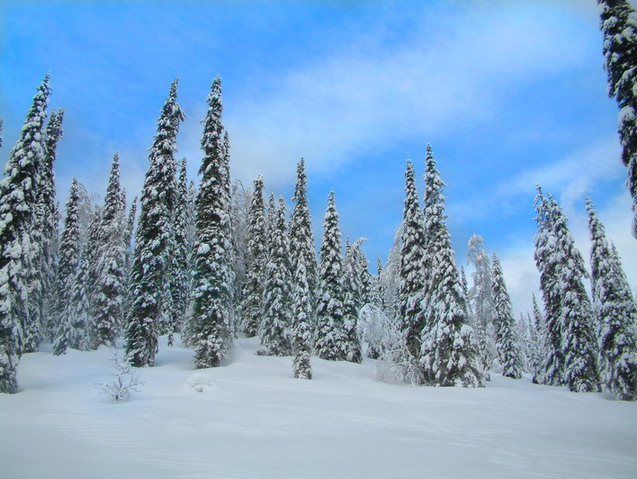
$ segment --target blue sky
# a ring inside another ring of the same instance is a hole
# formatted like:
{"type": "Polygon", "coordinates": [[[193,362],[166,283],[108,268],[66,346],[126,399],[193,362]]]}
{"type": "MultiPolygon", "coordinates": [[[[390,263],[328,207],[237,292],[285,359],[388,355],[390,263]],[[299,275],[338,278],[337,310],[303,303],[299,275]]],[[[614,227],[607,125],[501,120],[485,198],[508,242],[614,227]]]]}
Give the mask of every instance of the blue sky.
{"type": "Polygon", "coordinates": [[[538,282],[533,260],[535,184],[540,183],[563,203],[583,256],[590,254],[582,197],[590,195],[619,250],[634,290],[637,285],[637,242],[629,236],[630,202],[624,186],[626,172],[619,159],[616,104],[607,97],[595,0],[443,1],[182,1],[0,1],[0,117],[5,118],[4,145],[0,152],[3,163],[17,137],[37,84],[48,70],[52,76],[52,108],[65,108],[64,139],[60,142],[57,169],[59,195],[63,203],[73,176],[77,176],[92,192],[103,195],[112,154],[120,152],[123,182],[131,197],[140,191],[156,120],[172,79],[180,77],[179,101],[188,117],[180,133],[178,158],[187,156],[193,180],[201,158],[199,143],[209,85],[216,74],[224,78],[224,121],[231,137],[233,177],[249,185],[259,172],[272,192],[291,198],[296,162],[304,156],[309,170],[310,202],[318,239],[328,191],[334,189],[344,235],[369,238],[365,248],[373,264],[377,254],[386,257],[402,214],[405,160],[411,158],[420,177],[423,173],[425,145],[431,142],[445,183],[449,223],[459,263],[465,263],[467,241],[474,232],[484,237],[486,250],[500,255],[517,312],[526,310],[538,282]]]}

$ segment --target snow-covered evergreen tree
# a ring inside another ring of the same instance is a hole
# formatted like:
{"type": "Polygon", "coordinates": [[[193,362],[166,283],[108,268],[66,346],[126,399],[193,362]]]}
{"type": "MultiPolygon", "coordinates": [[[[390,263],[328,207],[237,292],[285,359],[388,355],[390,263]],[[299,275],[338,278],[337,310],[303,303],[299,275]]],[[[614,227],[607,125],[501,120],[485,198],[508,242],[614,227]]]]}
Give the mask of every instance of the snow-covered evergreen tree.
{"type": "Polygon", "coordinates": [[[461,287],[450,238],[444,215],[444,205],[445,201],[442,191],[444,184],[439,174],[431,147],[427,145],[425,185],[425,232],[427,240],[425,263],[429,268],[430,274],[427,280],[425,303],[428,308],[428,318],[421,334],[421,360],[424,367],[425,378],[431,384],[438,386],[454,386],[475,387],[482,386],[482,372],[472,329],[468,324],[466,301],[461,287]]]}
{"type": "Polygon", "coordinates": [[[174,334],[179,332],[183,326],[188,304],[188,299],[190,292],[190,273],[188,267],[189,246],[187,237],[188,229],[188,206],[187,202],[188,198],[187,163],[185,158],[181,161],[174,208],[174,249],[171,259],[171,294],[173,306],[170,312],[169,345],[173,344],[174,334]]]}
{"type": "Polygon", "coordinates": [[[249,214],[246,272],[246,279],[244,283],[242,305],[243,331],[247,337],[255,337],[259,332],[263,309],[266,259],[268,254],[266,249],[268,243],[266,233],[266,225],[263,195],[263,181],[261,175],[254,180],[254,189],[249,214]]]}
{"type": "Polygon", "coordinates": [[[591,305],[582,281],[587,275],[581,255],[575,247],[573,239],[568,229],[566,218],[554,198],[544,196],[540,190],[536,207],[538,214],[538,232],[536,236],[536,263],[540,272],[541,288],[545,302],[548,352],[543,363],[541,375],[538,379],[545,384],[567,384],[572,391],[583,392],[599,390],[599,380],[596,357],[597,350],[592,327],[593,314],[591,305]]]}
{"type": "Polygon", "coordinates": [[[65,354],[67,347],[84,351],[91,349],[96,341],[89,335],[95,329],[90,311],[88,295],[86,289],[88,270],[86,261],[82,254],[78,259],[77,267],[67,282],[70,288],[66,295],[68,299],[63,308],[53,346],[53,355],[65,354]]]}
{"type": "Polygon", "coordinates": [[[468,292],[469,308],[472,314],[471,321],[475,331],[475,335],[480,354],[481,365],[487,380],[490,378],[488,372],[492,367],[497,355],[494,326],[492,320],[494,315],[493,292],[493,274],[488,254],[484,250],[482,237],[474,234],[468,241],[468,261],[473,263],[475,270],[472,274],[472,286],[468,292]]]}
{"type": "Polygon", "coordinates": [[[592,294],[600,340],[600,367],[602,379],[608,391],[623,400],[637,400],[637,307],[618,255],[614,248],[609,245],[604,228],[595,211],[591,201],[587,198],[587,204],[589,228],[592,245],[591,250],[592,294]]]}
{"type": "Polygon", "coordinates": [[[290,354],[291,350],[290,340],[288,332],[291,324],[292,306],[292,288],[289,252],[289,243],[286,224],[285,202],[281,197],[277,214],[276,229],[271,232],[272,238],[270,256],[265,269],[265,284],[262,319],[260,333],[263,354],[278,356],[284,356],[290,354]]]}
{"type": "Polygon", "coordinates": [[[95,336],[96,344],[114,345],[124,321],[124,309],[127,283],[126,260],[126,230],[125,205],[122,201],[123,191],[120,184],[119,157],[115,154],[113,160],[107,189],[101,214],[100,236],[101,240],[95,287],[93,320],[95,324],[95,336]]]}
{"type": "Polygon", "coordinates": [[[231,332],[228,325],[231,314],[230,308],[232,292],[231,240],[228,234],[229,215],[224,192],[226,181],[225,176],[227,169],[224,164],[222,137],[223,132],[221,79],[217,77],[213,82],[208,100],[208,110],[204,124],[204,131],[202,142],[204,157],[199,172],[202,176],[197,202],[197,239],[195,254],[192,327],[192,341],[196,347],[195,362],[197,368],[216,367],[225,358],[231,338],[231,332]]]}
{"type": "Polygon", "coordinates": [[[516,326],[512,311],[510,298],[506,286],[501,266],[497,257],[494,253],[492,265],[492,287],[493,315],[492,319],[495,329],[495,341],[499,364],[502,370],[502,375],[516,379],[521,378],[523,367],[521,357],[521,353],[518,335],[516,333],[516,326]]]}
{"type": "MultiPolygon", "coordinates": [[[[56,323],[54,354],[62,354],[70,344],[72,334],[69,310],[72,300],[81,251],[81,242],[79,216],[80,184],[75,177],[72,182],[65,211],[64,227],[60,242],[56,285],[57,285],[56,298],[57,296],[56,312],[58,317],[56,323]]],[[[83,332],[88,335],[88,330],[83,332]]]]}
{"type": "Polygon", "coordinates": [[[398,291],[399,311],[398,323],[402,336],[405,357],[396,359],[401,362],[414,363],[421,355],[421,339],[423,332],[427,326],[425,309],[426,275],[429,264],[425,264],[425,247],[426,243],[423,214],[420,207],[415,182],[414,170],[411,162],[407,162],[405,175],[406,181],[405,189],[406,193],[404,204],[400,246],[400,261],[398,271],[399,287],[398,291]]]}
{"type": "Polygon", "coordinates": [[[293,367],[293,373],[295,378],[306,379],[312,379],[312,374],[310,358],[312,340],[311,317],[313,310],[310,298],[310,288],[304,261],[295,261],[296,269],[293,274],[292,293],[291,343],[294,356],[293,367]]]}
{"type": "Polygon", "coordinates": [[[0,183],[0,393],[18,393],[16,370],[24,344],[37,345],[39,334],[39,324],[32,322],[38,318],[29,318],[28,298],[29,288],[28,282],[31,265],[31,240],[30,235],[35,221],[33,208],[37,199],[38,170],[44,158],[44,126],[49,93],[49,75],[46,75],[35,96],[23,127],[18,141],[10,153],[9,159],[5,167],[5,176],[0,183]]]}
{"type": "Polygon", "coordinates": [[[176,149],[176,139],[180,122],[184,119],[184,115],[176,100],[177,92],[177,79],[171,85],[169,95],[163,107],[158,123],[157,134],[150,150],[149,167],[146,173],[140,204],[140,216],[136,236],[135,252],[131,275],[132,305],[129,313],[126,334],[128,359],[133,366],[153,366],[158,346],[157,341],[159,332],[168,329],[173,306],[170,294],[170,258],[174,251],[173,219],[175,200],[175,176],[176,168],[174,156],[176,149]]]}
{"type": "Polygon", "coordinates": [[[598,0],[601,18],[601,29],[604,36],[603,46],[604,66],[608,76],[608,94],[616,100],[620,109],[619,122],[619,134],[622,147],[622,159],[628,170],[627,186],[633,199],[633,207],[635,218],[633,225],[633,235],[637,238],[637,13],[627,0],[598,0]]]}
{"type": "Polygon", "coordinates": [[[51,339],[55,333],[57,316],[55,308],[57,288],[55,284],[56,278],[56,260],[58,245],[58,231],[59,213],[56,198],[54,167],[56,156],[57,143],[62,137],[63,110],[52,112],[47,125],[45,144],[45,161],[41,164],[40,183],[38,187],[38,202],[36,208],[36,221],[43,241],[39,250],[39,257],[35,264],[39,263],[41,279],[41,303],[43,335],[51,339]]]}
{"type": "Polygon", "coordinates": [[[317,299],[317,325],[314,351],[321,359],[336,360],[345,360],[347,356],[345,345],[343,298],[343,287],[342,283],[343,267],[341,236],[339,225],[339,218],[335,204],[334,193],[330,192],[323,225],[324,231],[320,249],[319,278],[319,291],[317,299]]]}
{"type": "Polygon", "coordinates": [[[361,306],[361,289],[356,248],[349,244],[349,240],[347,240],[346,254],[343,266],[343,323],[344,345],[346,352],[345,358],[349,361],[359,363],[363,360],[357,330],[358,316],[358,312],[361,306]]]}
{"type": "MultiPolygon", "coordinates": [[[[315,297],[318,279],[317,274],[318,269],[315,248],[315,241],[312,229],[311,217],[307,195],[307,177],[304,160],[302,158],[297,165],[297,171],[295,189],[293,198],[294,206],[291,214],[290,223],[290,256],[293,261],[292,268],[295,272],[298,266],[298,262],[303,261],[305,265],[305,272],[309,287],[309,298],[312,309],[314,309],[316,301],[315,297]]],[[[313,322],[314,311],[313,310],[308,321],[313,322]]]]}

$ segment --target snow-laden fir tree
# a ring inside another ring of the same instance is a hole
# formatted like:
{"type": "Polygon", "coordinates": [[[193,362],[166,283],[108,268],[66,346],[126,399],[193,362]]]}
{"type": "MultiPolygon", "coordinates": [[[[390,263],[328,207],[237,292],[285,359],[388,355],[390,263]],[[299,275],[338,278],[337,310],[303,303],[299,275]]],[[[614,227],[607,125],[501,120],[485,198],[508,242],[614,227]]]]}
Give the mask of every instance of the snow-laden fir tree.
{"type": "Polygon", "coordinates": [[[18,141],[10,153],[9,159],[5,167],[5,176],[0,183],[0,393],[18,393],[16,370],[22,351],[25,338],[39,338],[39,325],[31,323],[28,313],[28,281],[31,264],[31,242],[30,235],[35,221],[33,207],[37,199],[38,170],[44,157],[44,126],[49,93],[49,76],[46,75],[35,96],[23,127],[18,141]]]}
{"type": "Polygon", "coordinates": [[[67,348],[71,348],[85,351],[91,349],[96,341],[90,336],[95,329],[90,311],[88,295],[86,289],[88,273],[88,266],[83,254],[78,259],[77,267],[68,282],[70,289],[67,294],[68,300],[62,312],[53,346],[53,354],[58,355],[65,353],[67,348]]]}
{"type": "MultiPolygon", "coordinates": [[[[291,214],[290,223],[290,256],[293,261],[293,271],[297,270],[297,263],[301,261],[305,262],[305,271],[309,287],[310,303],[314,309],[316,301],[317,273],[318,269],[315,248],[315,241],[312,229],[311,218],[307,193],[307,177],[304,160],[302,158],[297,165],[297,171],[294,196],[293,197],[294,206],[291,214]]],[[[314,319],[313,312],[309,319],[311,323],[314,319]]]]}
{"type": "Polygon", "coordinates": [[[603,382],[608,391],[623,400],[637,400],[637,307],[617,253],[607,240],[605,230],[594,209],[592,202],[588,198],[586,204],[588,212],[589,230],[592,244],[591,251],[591,276],[593,301],[600,341],[600,369],[603,382]]]}
{"type": "Polygon", "coordinates": [[[133,366],[153,366],[157,349],[158,334],[168,329],[173,306],[169,285],[171,280],[170,262],[174,249],[173,221],[176,191],[175,184],[176,166],[174,156],[176,149],[176,139],[180,122],[184,119],[184,115],[177,101],[177,79],[171,85],[169,95],[161,111],[156,135],[149,156],[149,167],[146,173],[140,204],[140,215],[136,235],[135,250],[131,276],[132,306],[127,318],[126,341],[127,358],[133,366]]]}
{"type": "Polygon", "coordinates": [[[59,214],[56,193],[54,169],[57,145],[62,136],[63,109],[52,112],[47,125],[45,144],[45,161],[41,164],[40,183],[38,187],[38,202],[36,208],[36,220],[42,239],[39,251],[39,257],[33,264],[40,264],[41,290],[41,297],[40,306],[42,314],[43,335],[52,339],[55,333],[57,316],[55,309],[57,289],[55,284],[56,278],[56,260],[58,245],[58,230],[59,214]]]}
{"type": "Polygon", "coordinates": [[[378,294],[379,301],[378,306],[384,311],[386,306],[385,301],[385,288],[383,280],[382,282],[382,277],[384,269],[383,263],[380,255],[378,255],[376,264],[377,272],[374,278],[374,287],[378,294]]]}
{"type": "Polygon", "coordinates": [[[343,323],[344,345],[346,352],[345,359],[351,362],[361,363],[362,359],[360,344],[357,332],[358,312],[361,306],[361,287],[359,274],[357,252],[347,239],[346,244],[346,254],[343,266],[343,323]]]}
{"type": "Polygon", "coordinates": [[[190,288],[190,273],[188,267],[188,258],[190,245],[187,238],[188,228],[188,196],[187,163],[185,158],[181,161],[174,208],[174,249],[171,258],[171,293],[173,306],[170,312],[169,345],[173,344],[175,334],[182,330],[187,311],[190,288]]]}
{"type": "Polygon", "coordinates": [[[544,342],[546,337],[544,325],[544,318],[539,308],[535,295],[534,293],[532,296],[532,316],[529,317],[528,326],[528,336],[529,340],[528,355],[528,360],[529,372],[533,375],[534,379],[539,373],[544,356],[545,349],[544,342]]]}
{"type": "Polygon", "coordinates": [[[249,217],[247,245],[246,277],[243,289],[243,299],[241,308],[243,319],[243,332],[248,337],[255,337],[259,332],[263,309],[266,259],[268,255],[266,248],[268,243],[266,232],[266,223],[263,196],[263,181],[261,175],[254,180],[254,189],[249,211],[249,217]]]}
{"type": "Polygon", "coordinates": [[[627,0],[598,0],[601,18],[601,29],[604,36],[603,46],[604,66],[608,76],[608,94],[617,101],[620,110],[619,119],[619,134],[622,147],[622,159],[628,170],[627,186],[633,199],[633,209],[635,217],[633,224],[633,235],[637,238],[637,13],[627,0]]]}
{"type": "Polygon", "coordinates": [[[339,224],[339,218],[335,204],[334,193],[330,192],[328,198],[328,204],[324,218],[323,229],[324,231],[320,249],[319,280],[317,303],[317,321],[315,337],[315,354],[323,359],[332,360],[345,360],[347,356],[346,340],[344,331],[343,290],[342,278],[343,270],[341,235],[339,224]]]}
{"type": "Polygon", "coordinates": [[[272,235],[270,256],[265,269],[265,283],[262,319],[260,330],[261,350],[262,354],[278,356],[284,356],[290,354],[291,350],[290,340],[288,332],[291,324],[292,304],[292,281],[290,268],[289,245],[286,223],[285,202],[280,198],[278,210],[276,227],[270,234],[272,235]]]}
{"type": "Polygon", "coordinates": [[[138,199],[136,195],[133,199],[129,210],[125,233],[124,242],[127,252],[126,258],[127,273],[132,265],[132,255],[131,244],[133,236],[135,229],[135,224],[137,209],[138,199]]]}
{"type": "Polygon", "coordinates": [[[407,162],[405,176],[406,180],[404,205],[401,232],[398,278],[399,284],[398,295],[399,309],[397,322],[401,336],[396,348],[397,357],[391,358],[398,363],[408,365],[415,365],[421,355],[421,338],[426,326],[425,299],[426,283],[426,270],[431,266],[425,263],[425,247],[426,243],[423,214],[421,209],[415,184],[415,173],[411,162],[407,162]]]}
{"type": "Polygon", "coordinates": [[[492,303],[493,301],[492,319],[495,330],[495,342],[499,364],[502,370],[502,375],[510,378],[519,379],[522,375],[523,366],[522,362],[519,338],[516,332],[516,325],[513,315],[510,299],[499,260],[494,252],[492,266],[492,303]]]}
{"type": "Polygon", "coordinates": [[[290,333],[292,350],[294,355],[293,366],[293,373],[295,378],[306,379],[312,379],[312,373],[310,360],[312,339],[311,316],[313,312],[310,293],[310,288],[304,261],[293,261],[296,265],[296,269],[293,273],[292,290],[292,313],[290,333]]]}
{"type": "Polygon", "coordinates": [[[537,229],[534,239],[535,245],[535,251],[534,256],[536,265],[540,275],[540,288],[543,300],[545,313],[543,324],[544,336],[543,347],[543,358],[542,363],[534,376],[534,382],[550,385],[563,385],[563,368],[562,333],[560,320],[561,310],[561,300],[562,292],[560,288],[557,269],[560,265],[554,252],[556,247],[555,237],[552,231],[552,217],[548,202],[540,188],[538,188],[539,193],[535,201],[537,229]]]}
{"type": "Polygon", "coordinates": [[[472,314],[471,323],[474,328],[477,345],[479,349],[482,368],[485,373],[485,379],[489,379],[489,372],[497,355],[494,328],[492,321],[494,315],[493,292],[493,274],[489,257],[484,250],[484,242],[481,236],[474,234],[468,241],[468,262],[472,263],[475,269],[472,275],[472,287],[468,290],[469,310],[472,314]]]}
{"type": "Polygon", "coordinates": [[[94,295],[94,311],[93,320],[95,324],[95,336],[96,344],[114,345],[124,321],[124,307],[126,295],[127,279],[126,260],[127,248],[125,243],[126,239],[127,219],[125,215],[125,205],[122,200],[123,192],[120,183],[119,156],[115,154],[113,160],[107,189],[101,214],[99,255],[94,295]]]}
{"type": "MultiPolygon", "coordinates": [[[[42,136],[37,139],[39,147],[35,177],[33,188],[36,197],[35,202],[31,207],[33,212],[33,220],[29,234],[30,250],[28,261],[30,266],[26,270],[28,289],[28,301],[27,301],[29,320],[24,331],[24,352],[34,352],[38,350],[41,341],[46,333],[47,321],[44,316],[44,305],[46,296],[45,283],[48,278],[47,261],[45,249],[48,245],[50,239],[45,233],[51,234],[47,227],[58,221],[57,217],[49,222],[45,215],[55,208],[55,190],[54,183],[48,184],[54,179],[53,173],[48,171],[47,164],[48,146],[50,146],[47,135],[48,128],[43,125],[38,133],[42,136]],[[48,203],[53,202],[53,207],[48,203]]],[[[53,130],[57,121],[55,115],[53,119],[53,130]]]]}
{"type": "Polygon", "coordinates": [[[197,218],[196,222],[197,236],[194,261],[193,314],[191,320],[192,341],[196,347],[195,362],[197,368],[216,367],[225,357],[232,337],[228,325],[231,314],[230,307],[232,297],[232,245],[228,232],[229,218],[224,191],[226,180],[224,176],[227,170],[224,164],[222,136],[223,135],[221,78],[217,77],[213,81],[208,101],[208,110],[204,123],[204,131],[202,141],[204,156],[199,172],[202,176],[197,201],[197,218]]]}
{"type": "Polygon", "coordinates": [[[430,271],[427,284],[427,296],[424,301],[428,308],[428,317],[421,336],[421,359],[426,380],[432,385],[474,387],[482,386],[482,371],[472,329],[468,324],[466,301],[461,287],[450,238],[444,215],[445,200],[442,191],[444,184],[440,177],[432,151],[428,144],[426,158],[425,191],[425,232],[427,236],[426,265],[430,271]]]}
{"type": "MultiPolygon", "coordinates": [[[[233,250],[233,272],[234,276],[233,287],[233,293],[236,305],[235,310],[239,309],[243,302],[243,290],[246,279],[248,256],[248,245],[249,213],[250,207],[252,200],[252,190],[244,187],[243,183],[239,180],[235,180],[232,184],[230,214],[231,220],[231,230],[233,250]]],[[[235,334],[244,328],[241,318],[241,314],[237,311],[239,315],[234,323],[235,334]]]]}
{"type": "MultiPolygon", "coordinates": [[[[56,286],[56,295],[57,299],[56,308],[57,320],[55,321],[56,327],[54,342],[54,354],[62,354],[69,347],[77,347],[73,339],[81,335],[88,338],[89,330],[85,327],[80,331],[73,331],[73,322],[71,316],[72,302],[80,259],[81,251],[81,242],[79,216],[80,184],[78,180],[73,178],[65,211],[64,226],[60,242],[56,286]]],[[[86,344],[91,344],[87,339],[86,344]]]]}
{"type": "Polygon", "coordinates": [[[540,380],[545,384],[565,384],[573,391],[582,392],[597,391],[599,387],[599,378],[597,366],[597,347],[592,325],[593,311],[582,281],[587,275],[581,255],[575,247],[573,239],[568,229],[566,218],[555,200],[551,196],[545,197],[540,188],[536,207],[538,214],[538,232],[536,236],[536,263],[540,272],[541,288],[544,300],[546,313],[546,325],[549,337],[547,342],[548,352],[543,363],[540,380]]]}

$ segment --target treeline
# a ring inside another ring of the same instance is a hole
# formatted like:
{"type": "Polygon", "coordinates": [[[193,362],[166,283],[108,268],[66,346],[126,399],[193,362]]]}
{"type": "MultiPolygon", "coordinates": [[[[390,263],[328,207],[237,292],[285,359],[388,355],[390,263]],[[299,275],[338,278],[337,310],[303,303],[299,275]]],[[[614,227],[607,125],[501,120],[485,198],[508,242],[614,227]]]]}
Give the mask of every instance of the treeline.
{"type": "Polygon", "coordinates": [[[624,400],[637,396],[637,309],[615,249],[609,242],[589,200],[593,302],[589,300],[583,281],[588,276],[557,201],[540,191],[537,200],[536,264],[540,273],[544,314],[534,300],[534,312],[515,322],[499,258],[485,254],[482,237],[475,235],[469,240],[469,259],[473,269],[470,286],[462,268],[457,267],[445,216],[444,186],[430,145],[426,150],[424,205],[418,197],[413,164],[407,163],[403,219],[386,263],[378,259],[376,275],[370,274],[361,239],[343,244],[334,192],[329,194],[317,261],[307,195],[307,176],[303,159],[298,164],[292,211],[288,218],[285,199],[270,195],[266,204],[262,176],[248,190],[230,180],[230,141],[222,120],[223,103],[220,78],[212,81],[201,144],[203,156],[198,187],[187,179],[186,160],[176,163],[178,129],[185,116],[177,101],[177,81],[173,82],[159,118],[136,215],[137,200],[128,209],[126,195],[120,183],[119,159],[115,154],[103,205],[97,206],[77,179],[72,182],[60,232],[53,171],[57,144],[62,134],[62,110],[46,115],[50,90],[48,75],[38,90],[17,143],[10,153],[0,196],[0,392],[18,392],[16,373],[21,353],[37,351],[42,341],[52,341],[54,355],[62,354],[69,348],[88,350],[125,340],[127,361],[137,367],[154,366],[160,336],[166,336],[169,347],[179,333],[183,344],[193,347],[196,368],[218,367],[237,335],[260,338],[259,355],[293,356],[293,375],[299,378],[312,379],[311,356],[359,363],[364,355],[377,360],[376,376],[384,381],[439,386],[481,387],[492,372],[519,379],[526,370],[541,384],[566,385],[573,391],[599,391],[603,387],[624,400]]]}

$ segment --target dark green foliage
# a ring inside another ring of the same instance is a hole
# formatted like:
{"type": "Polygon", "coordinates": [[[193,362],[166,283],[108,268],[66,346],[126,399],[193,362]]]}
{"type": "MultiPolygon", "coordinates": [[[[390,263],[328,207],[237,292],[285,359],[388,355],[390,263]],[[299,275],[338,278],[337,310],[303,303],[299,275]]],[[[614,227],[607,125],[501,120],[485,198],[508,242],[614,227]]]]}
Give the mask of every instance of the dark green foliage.
{"type": "Polygon", "coordinates": [[[49,76],[46,75],[35,96],[23,127],[18,141],[10,153],[9,159],[5,167],[5,176],[0,183],[0,393],[18,393],[16,370],[25,342],[36,346],[39,338],[39,324],[35,323],[38,319],[29,317],[28,299],[30,270],[32,263],[31,232],[35,224],[34,209],[37,199],[38,173],[45,156],[44,133],[44,125],[49,93],[49,76]]]}
{"type": "Polygon", "coordinates": [[[128,360],[135,366],[153,366],[158,346],[157,342],[158,334],[164,331],[168,332],[173,304],[168,285],[170,281],[170,263],[174,248],[173,218],[176,198],[175,177],[176,167],[174,157],[178,129],[184,115],[176,100],[177,92],[177,80],[171,86],[169,95],[163,107],[158,123],[157,133],[150,151],[149,160],[150,164],[146,174],[140,204],[140,216],[136,236],[135,251],[131,275],[132,305],[129,313],[126,334],[128,360]]]}
{"type": "Polygon", "coordinates": [[[596,214],[591,201],[587,199],[587,208],[589,215],[589,228],[592,245],[591,252],[592,288],[594,308],[600,339],[600,366],[602,379],[608,391],[623,400],[637,400],[637,308],[629,285],[616,250],[609,243],[606,237],[604,228],[596,214]]]}
{"type": "Polygon", "coordinates": [[[225,176],[227,172],[223,150],[223,126],[221,120],[222,110],[221,79],[217,77],[213,82],[208,100],[208,110],[204,124],[202,143],[204,158],[199,172],[202,177],[197,202],[197,218],[196,222],[197,240],[195,251],[194,265],[193,315],[191,321],[192,341],[196,347],[195,364],[197,368],[217,367],[225,357],[231,340],[230,319],[231,315],[230,306],[232,298],[231,239],[229,235],[229,218],[225,190],[227,182],[225,176]]]}

